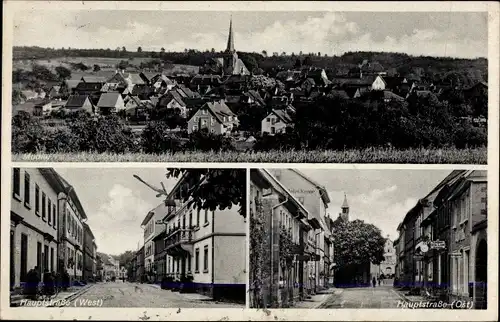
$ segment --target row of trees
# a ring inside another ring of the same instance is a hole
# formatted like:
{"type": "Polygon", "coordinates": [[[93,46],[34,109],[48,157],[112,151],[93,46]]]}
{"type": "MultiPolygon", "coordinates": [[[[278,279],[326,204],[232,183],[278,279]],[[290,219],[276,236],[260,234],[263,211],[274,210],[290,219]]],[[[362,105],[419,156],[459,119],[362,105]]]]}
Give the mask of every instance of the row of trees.
{"type": "Polygon", "coordinates": [[[294,127],[287,129],[286,133],[273,136],[265,136],[255,144],[254,149],[265,151],[273,150],[334,149],[354,149],[370,147],[384,147],[391,146],[397,148],[437,147],[454,146],[460,148],[485,146],[487,142],[487,133],[486,128],[474,126],[469,120],[460,118],[460,110],[454,109],[452,105],[435,100],[431,97],[421,99],[414,101],[410,100],[409,104],[401,102],[389,102],[344,100],[328,97],[321,97],[313,104],[297,107],[294,127]]]}

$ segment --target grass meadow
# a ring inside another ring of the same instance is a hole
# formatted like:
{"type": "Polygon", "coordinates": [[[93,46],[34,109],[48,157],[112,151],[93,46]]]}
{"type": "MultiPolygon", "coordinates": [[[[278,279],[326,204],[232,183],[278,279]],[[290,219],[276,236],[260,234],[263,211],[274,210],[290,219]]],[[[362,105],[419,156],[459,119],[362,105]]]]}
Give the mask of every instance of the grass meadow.
{"type": "Polygon", "coordinates": [[[323,151],[295,151],[241,152],[237,151],[219,152],[213,151],[209,152],[193,151],[171,153],[167,152],[160,154],[132,153],[118,154],[85,152],[75,153],[65,153],[49,154],[45,153],[23,154],[12,154],[13,161],[20,162],[210,162],[267,163],[376,163],[415,164],[487,164],[487,148],[465,149],[448,148],[442,149],[409,149],[403,150],[375,148],[368,149],[335,151],[331,150],[323,151]]]}

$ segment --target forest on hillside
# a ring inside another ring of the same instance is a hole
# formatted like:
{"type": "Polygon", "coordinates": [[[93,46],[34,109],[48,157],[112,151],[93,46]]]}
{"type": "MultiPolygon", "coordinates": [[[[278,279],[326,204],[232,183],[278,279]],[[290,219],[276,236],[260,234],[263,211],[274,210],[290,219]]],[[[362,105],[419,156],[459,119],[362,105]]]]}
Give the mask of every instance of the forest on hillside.
{"type": "MultiPolygon", "coordinates": [[[[238,52],[239,56],[248,68],[256,74],[264,73],[274,76],[278,71],[290,69],[301,66],[307,66],[324,68],[330,77],[346,75],[350,69],[357,66],[365,60],[380,63],[388,73],[406,75],[412,73],[419,77],[425,77],[440,81],[452,77],[465,86],[469,86],[480,81],[488,81],[488,62],[486,58],[468,59],[421,56],[412,56],[402,53],[374,52],[347,52],[340,56],[332,56],[320,53],[285,53],[269,53],[264,50],[259,53],[238,52]]],[[[186,49],[182,52],[168,52],[163,49],[159,52],[143,51],[140,46],[134,52],[124,47],[113,49],[87,49],[27,47],[13,47],[13,60],[33,60],[54,59],[66,57],[93,57],[116,58],[127,60],[135,58],[151,58],[150,63],[144,63],[137,67],[148,68],[162,64],[181,64],[197,66],[203,66],[209,60],[220,55],[214,48],[203,51],[192,49],[186,49]]]]}

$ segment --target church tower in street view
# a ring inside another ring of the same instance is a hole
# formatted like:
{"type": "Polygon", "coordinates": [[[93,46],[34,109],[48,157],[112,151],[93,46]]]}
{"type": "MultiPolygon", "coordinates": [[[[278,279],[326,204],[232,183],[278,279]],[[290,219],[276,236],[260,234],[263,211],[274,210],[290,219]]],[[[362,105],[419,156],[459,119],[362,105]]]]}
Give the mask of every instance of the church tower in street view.
{"type": "Polygon", "coordinates": [[[347,200],[346,194],[344,194],[344,199],[343,203],[341,207],[341,212],[340,216],[343,220],[348,221],[349,221],[349,206],[347,200]]]}

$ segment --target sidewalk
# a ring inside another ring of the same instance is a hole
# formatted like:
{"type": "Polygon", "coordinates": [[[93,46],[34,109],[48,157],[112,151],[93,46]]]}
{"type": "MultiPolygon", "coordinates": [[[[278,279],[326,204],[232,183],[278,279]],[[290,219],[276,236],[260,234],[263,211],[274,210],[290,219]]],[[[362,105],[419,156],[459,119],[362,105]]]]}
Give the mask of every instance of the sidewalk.
{"type": "MultiPolygon", "coordinates": [[[[49,300],[39,300],[36,307],[50,307],[57,306],[57,302],[64,300],[69,301],[82,294],[95,284],[88,284],[84,286],[74,286],[70,287],[67,291],[62,291],[58,293],[55,297],[49,300]]],[[[11,295],[10,302],[10,307],[16,307],[23,306],[23,301],[27,300],[25,296],[21,294],[11,295]]],[[[27,301],[35,302],[31,300],[27,301]]]]}
{"type": "Polygon", "coordinates": [[[403,291],[399,289],[395,288],[393,288],[393,291],[398,295],[405,301],[414,303],[415,302],[420,302],[429,300],[424,296],[420,295],[411,295],[405,294],[409,292],[410,291],[403,291]]]}
{"type": "Polygon", "coordinates": [[[303,301],[296,302],[293,308],[298,308],[311,309],[320,308],[330,297],[331,296],[335,295],[339,295],[344,291],[341,289],[334,288],[330,288],[325,290],[318,292],[318,294],[314,295],[309,299],[307,299],[303,301]]]}

